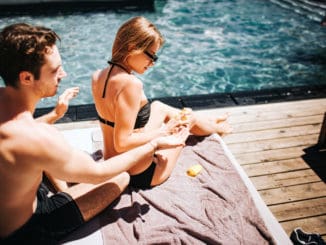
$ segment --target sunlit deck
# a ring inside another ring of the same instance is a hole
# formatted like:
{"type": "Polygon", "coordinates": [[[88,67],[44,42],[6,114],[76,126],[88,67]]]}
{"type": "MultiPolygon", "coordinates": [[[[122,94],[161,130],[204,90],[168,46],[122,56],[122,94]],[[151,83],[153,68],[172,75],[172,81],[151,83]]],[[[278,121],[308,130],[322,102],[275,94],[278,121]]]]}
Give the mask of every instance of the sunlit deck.
{"type": "Polygon", "coordinates": [[[326,234],[326,186],[325,182],[326,176],[326,151],[318,153],[313,146],[317,143],[323,117],[326,107],[326,99],[317,99],[293,102],[275,103],[263,105],[249,106],[221,109],[231,112],[230,120],[234,128],[234,133],[225,137],[224,140],[253,183],[265,202],[288,234],[296,227],[302,227],[305,231],[321,233],[325,240],[326,234]]]}
{"type": "MultiPolygon", "coordinates": [[[[233,133],[224,137],[224,140],[257,189],[267,205],[289,235],[295,227],[300,227],[309,232],[316,232],[321,234],[326,241],[326,186],[325,182],[326,176],[326,151],[318,152],[314,147],[317,142],[323,119],[324,112],[326,112],[326,98],[288,102],[274,103],[256,105],[227,107],[216,109],[210,109],[208,113],[217,113],[230,112],[230,121],[234,129],[233,133]]],[[[57,124],[60,129],[91,127],[97,126],[97,121],[80,122],[57,124]]],[[[200,113],[206,113],[208,110],[201,110],[200,113]]]]}

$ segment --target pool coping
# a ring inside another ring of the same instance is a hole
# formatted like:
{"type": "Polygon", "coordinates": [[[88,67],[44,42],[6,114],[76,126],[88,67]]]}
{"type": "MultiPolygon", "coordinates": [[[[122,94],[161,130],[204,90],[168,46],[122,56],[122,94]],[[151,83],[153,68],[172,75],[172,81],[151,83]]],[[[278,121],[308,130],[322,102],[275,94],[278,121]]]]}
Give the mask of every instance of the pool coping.
{"type": "MultiPolygon", "coordinates": [[[[326,98],[326,85],[314,85],[312,86],[288,87],[284,88],[266,89],[255,91],[247,91],[224,93],[217,93],[193,95],[149,98],[150,101],[159,100],[171,106],[178,108],[189,107],[195,110],[213,109],[225,107],[229,107],[272,103],[319,98],[326,98]]],[[[82,105],[71,105],[64,117],[60,119],[57,123],[73,122],[95,120],[98,118],[94,104],[84,104],[82,105]]],[[[54,107],[47,107],[45,108],[37,108],[34,114],[35,118],[51,111],[54,107]]]]}
{"type": "Polygon", "coordinates": [[[155,11],[154,0],[136,0],[138,1],[130,0],[54,0],[21,0],[14,2],[7,0],[0,0],[0,15],[7,15],[9,11],[11,16],[20,15],[31,15],[29,14],[38,15],[57,15],[59,11],[60,13],[83,12],[93,12],[111,10],[118,10],[122,8],[129,11],[140,11],[138,10],[155,11]]]}

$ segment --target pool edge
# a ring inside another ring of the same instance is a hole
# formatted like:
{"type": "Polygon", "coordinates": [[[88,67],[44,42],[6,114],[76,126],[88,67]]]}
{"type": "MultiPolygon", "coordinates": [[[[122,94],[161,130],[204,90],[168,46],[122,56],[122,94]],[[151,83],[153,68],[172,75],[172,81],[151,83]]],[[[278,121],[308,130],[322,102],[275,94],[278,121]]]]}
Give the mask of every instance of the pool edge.
{"type": "MultiPolygon", "coordinates": [[[[189,107],[195,110],[211,109],[218,108],[239,106],[248,105],[266,104],[268,103],[285,102],[299,100],[326,98],[326,85],[315,85],[313,86],[290,87],[286,88],[267,89],[256,91],[246,91],[230,93],[213,93],[209,94],[193,95],[169,97],[160,97],[150,98],[149,101],[159,100],[167,104],[178,108],[189,107]]],[[[94,104],[85,104],[81,105],[71,105],[64,117],[60,119],[57,123],[73,122],[95,120],[97,119],[96,109],[94,104]]],[[[47,107],[45,108],[37,108],[34,114],[34,118],[40,116],[52,110],[54,107],[47,107]]]]}

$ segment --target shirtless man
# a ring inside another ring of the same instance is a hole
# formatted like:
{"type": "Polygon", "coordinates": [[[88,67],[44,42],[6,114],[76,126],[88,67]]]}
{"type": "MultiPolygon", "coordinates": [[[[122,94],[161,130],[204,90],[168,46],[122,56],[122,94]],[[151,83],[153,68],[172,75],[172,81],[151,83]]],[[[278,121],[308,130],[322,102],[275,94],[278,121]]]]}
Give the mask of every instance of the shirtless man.
{"type": "MultiPolygon", "coordinates": [[[[69,102],[72,98],[76,97],[79,92],[79,87],[73,87],[66,89],[59,97],[56,105],[54,109],[48,113],[41,116],[35,119],[39,122],[42,122],[50,124],[54,123],[63,117],[67,111],[69,106],[69,102]]],[[[59,179],[53,178],[50,174],[46,173],[45,174],[46,176],[49,180],[51,184],[51,187],[53,187],[55,191],[61,191],[68,187],[68,186],[67,182],[59,179]]]]}
{"type": "Polygon", "coordinates": [[[154,152],[158,149],[183,145],[189,131],[183,129],[176,134],[155,139],[144,145],[100,163],[96,163],[87,153],[72,148],[56,128],[48,124],[34,120],[33,115],[36,105],[41,98],[52,96],[56,94],[60,80],[67,75],[62,67],[61,58],[56,43],[59,38],[56,33],[47,28],[28,25],[23,23],[7,26],[0,32],[0,74],[5,83],[5,87],[0,88],[0,235],[0,244],[51,244],[56,243],[65,236],[89,220],[108,206],[113,200],[117,198],[129,183],[129,176],[125,171],[139,164],[151,165],[154,152]],[[81,183],[48,197],[42,183],[43,172],[48,172],[51,176],[70,182],[81,183]]]}

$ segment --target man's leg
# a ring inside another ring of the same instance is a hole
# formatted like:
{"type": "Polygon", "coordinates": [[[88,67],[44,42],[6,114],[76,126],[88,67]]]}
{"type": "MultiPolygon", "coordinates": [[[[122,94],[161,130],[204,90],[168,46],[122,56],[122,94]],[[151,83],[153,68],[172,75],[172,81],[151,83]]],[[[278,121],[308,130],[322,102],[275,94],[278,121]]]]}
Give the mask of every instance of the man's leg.
{"type": "Polygon", "coordinates": [[[80,210],[82,214],[85,221],[88,221],[107,207],[117,198],[118,198],[128,185],[130,178],[128,174],[124,172],[117,176],[112,178],[105,182],[97,185],[80,183],[63,191],[67,193],[74,199],[80,210]]]}

